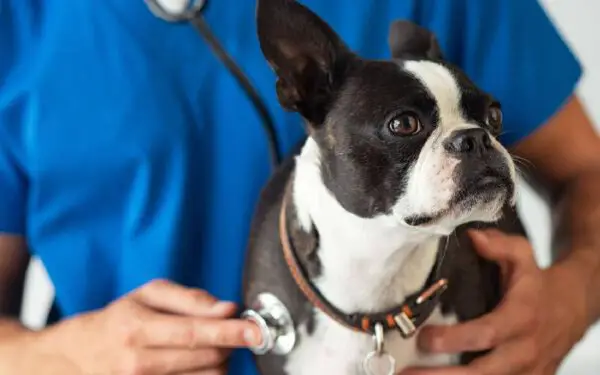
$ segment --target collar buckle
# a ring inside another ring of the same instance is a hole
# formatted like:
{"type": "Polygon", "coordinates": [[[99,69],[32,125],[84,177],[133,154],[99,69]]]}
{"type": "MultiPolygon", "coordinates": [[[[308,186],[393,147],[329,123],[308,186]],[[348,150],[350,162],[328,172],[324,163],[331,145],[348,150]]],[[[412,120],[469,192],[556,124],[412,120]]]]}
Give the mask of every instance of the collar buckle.
{"type": "Polygon", "coordinates": [[[414,323],[412,319],[409,315],[407,311],[404,311],[394,316],[394,320],[397,328],[403,338],[406,339],[411,338],[417,332],[417,327],[414,323]]]}
{"type": "Polygon", "coordinates": [[[440,279],[432,285],[417,297],[413,306],[404,305],[402,312],[394,316],[394,321],[398,330],[404,339],[412,338],[418,329],[426,320],[430,316],[419,316],[419,309],[424,303],[431,302],[440,297],[448,288],[448,283],[447,279],[440,279]]]}

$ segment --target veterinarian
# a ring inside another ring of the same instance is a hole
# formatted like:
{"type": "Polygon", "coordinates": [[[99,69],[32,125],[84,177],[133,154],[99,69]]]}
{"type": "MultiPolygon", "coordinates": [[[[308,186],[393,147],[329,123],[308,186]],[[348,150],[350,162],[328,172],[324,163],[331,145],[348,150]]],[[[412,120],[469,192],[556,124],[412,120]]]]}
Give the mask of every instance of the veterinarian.
{"type": "MultiPolygon", "coordinates": [[[[189,24],[168,23],[154,16],[142,0],[70,1],[0,0],[0,233],[0,374],[225,374],[254,374],[250,354],[242,349],[260,340],[255,325],[235,319],[248,229],[258,193],[271,172],[267,144],[260,118],[243,91],[189,24]],[[54,325],[37,332],[28,330],[17,321],[25,273],[31,255],[41,258],[55,287],[54,325]]],[[[550,375],[600,313],[600,237],[597,230],[600,214],[600,141],[574,92],[582,69],[536,0],[368,1],[304,1],[308,6],[330,22],[352,47],[368,57],[388,57],[387,28],[393,19],[409,18],[436,32],[446,56],[503,103],[505,133],[502,139],[517,155],[530,161],[538,186],[555,208],[559,260],[546,271],[537,267],[528,241],[491,232],[472,234],[480,254],[502,264],[508,295],[497,311],[475,321],[447,328],[428,328],[419,337],[424,351],[441,352],[494,349],[469,367],[409,372],[422,375],[519,374],[550,375]]],[[[297,116],[282,112],[275,97],[274,79],[259,50],[255,30],[254,1],[211,1],[204,14],[215,34],[255,84],[275,118],[280,151],[287,156],[305,134],[297,116]]]]}

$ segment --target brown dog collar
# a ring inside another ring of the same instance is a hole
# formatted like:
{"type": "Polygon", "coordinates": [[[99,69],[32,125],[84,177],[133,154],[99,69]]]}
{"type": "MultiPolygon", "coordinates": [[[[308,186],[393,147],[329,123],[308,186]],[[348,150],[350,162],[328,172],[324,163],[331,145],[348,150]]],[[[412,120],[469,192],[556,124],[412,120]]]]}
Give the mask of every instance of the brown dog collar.
{"type": "Polygon", "coordinates": [[[331,304],[310,281],[299,261],[290,238],[287,226],[286,214],[288,199],[283,198],[279,218],[279,227],[280,239],[286,263],[296,284],[310,303],[335,321],[352,330],[374,335],[375,331],[375,326],[379,324],[387,331],[396,328],[405,339],[411,337],[423,323],[427,320],[438,304],[441,294],[447,289],[448,281],[442,278],[437,279],[443,258],[443,251],[439,252],[435,264],[423,290],[410,296],[400,305],[382,313],[360,313],[346,314],[331,304]]]}

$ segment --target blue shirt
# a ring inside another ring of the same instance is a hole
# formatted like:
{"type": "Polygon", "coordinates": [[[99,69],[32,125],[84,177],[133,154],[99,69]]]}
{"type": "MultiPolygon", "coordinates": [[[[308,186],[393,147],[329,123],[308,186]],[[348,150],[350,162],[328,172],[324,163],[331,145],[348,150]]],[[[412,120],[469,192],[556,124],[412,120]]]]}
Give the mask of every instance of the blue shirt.
{"type": "MultiPolygon", "coordinates": [[[[25,235],[32,253],[41,258],[54,284],[58,309],[64,317],[102,306],[158,276],[207,290],[219,298],[239,301],[243,260],[250,220],[260,191],[270,174],[268,148],[258,115],[234,79],[189,25],[167,23],[152,16],[142,0],[67,1],[0,0],[0,232],[25,235]]],[[[571,95],[582,70],[536,0],[354,0],[304,0],[305,4],[329,22],[352,48],[368,58],[388,58],[387,33],[391,20],[407,17],[435,31],[447,58],[461,67],[476,82],[503,102],[505,121],[503,140],[508,146],[522,139],[548,120],[571,95]]],[[[282,152],[287,153],[304,135],[299,116],[281,110],[276,100],[273,75],[260,52],[255,29],[255,1],[211,1],[205,14],[216,35],[253,81],[275,116],[282,152]]],[[[234,357],[231,374],[253,374],[249,353],[241,351],[234,357]]]]}

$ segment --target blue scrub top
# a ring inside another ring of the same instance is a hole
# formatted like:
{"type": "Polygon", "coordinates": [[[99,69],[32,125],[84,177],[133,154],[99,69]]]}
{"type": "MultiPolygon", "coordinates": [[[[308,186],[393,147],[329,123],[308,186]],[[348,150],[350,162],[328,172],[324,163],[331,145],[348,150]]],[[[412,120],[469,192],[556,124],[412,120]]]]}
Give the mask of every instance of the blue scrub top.
{"type": "MultiPolygon", "coordinates": [[[[25,235],[32,253],[41,258],[55,286],[58,307],[63,317],[100,307],[158,276],[205,289],[219,298],[239,301],[242,270],[249,225],[259,192],[270,174],[268,148],[258,115],[239,86],[189,25],[170,24],[152,16],[142,0],[67,1],[0,0],[0,232],[25,235]]],[[[505,119],[504,141],[508,146],[525,137],[549,119],[572,94],[582,70],[536,0],[353,0],[304,0],[305,4],[328,21],[351,47],[366,57],[388,58],[387,33],[391,20],[409,18],[435,31],[447,57],[503,102],[505,119]]],[[[275,117],[281,145],[285,154],[304,136],[299,116],[282,112],[276,100],[273,75],[260,52],[255,30],[255,1],[211,0],[205,14],[215,33],[258,88],[275,117]]],[[[231,374],[254,374],[248,351],[238,352],[231,366],[231,374]]]]}

